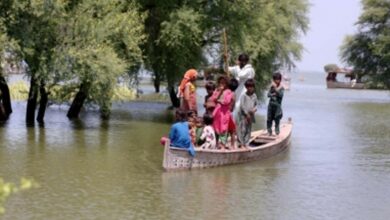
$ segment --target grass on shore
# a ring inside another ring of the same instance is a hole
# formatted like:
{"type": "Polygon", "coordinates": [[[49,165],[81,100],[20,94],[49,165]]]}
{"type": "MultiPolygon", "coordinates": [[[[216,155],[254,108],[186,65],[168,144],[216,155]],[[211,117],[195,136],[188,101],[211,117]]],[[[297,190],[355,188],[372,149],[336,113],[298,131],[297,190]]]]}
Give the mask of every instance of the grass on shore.
{"type": "MultiPolygon", "coordinates": [[[[141,94],[137,97],[136,91],[125,86],[118,86],[114,88],[112,101],[117,102],[128,102],[132,101],[153,102],[160,102],[164,103],[166,102],[170,102],[169,96],[166,94],[157,93],[145,94],[141,94]]],[[[13,83],[9,84],[11,99],[15,101],[26,101],[28,98],[29,86],[27,82],[23,81],[18,81],[13,83]]],[[[57,95],[64,94],[56,90],[61,89],[57,86],[53,87],[53,91],[51,91],[50,99],[53,101],[65,102],[67,101],[62,99],[65,97],[55,97],[57,93],[57,95]]],[[[66,100],[70,102],[72,100],[66,100]]],[[[74,95],[69,95],[72,96],[74,95]]]]}

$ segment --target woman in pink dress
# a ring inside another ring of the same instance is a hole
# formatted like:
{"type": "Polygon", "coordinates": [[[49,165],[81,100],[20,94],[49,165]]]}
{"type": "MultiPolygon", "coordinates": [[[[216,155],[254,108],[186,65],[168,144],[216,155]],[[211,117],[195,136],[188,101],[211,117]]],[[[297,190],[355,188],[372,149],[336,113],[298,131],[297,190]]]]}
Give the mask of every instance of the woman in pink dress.
{"type": "Polygon", "coordinates": [[[232,115],[231,114],[231,106],[234,99],[234,94],[228,87],[228,78],[224,76],[218,78],[218,87],[215,91],[210,99],[217,103],[213,113],[213,127],[217,136],[218,144],[221,149],[227,148],[228,130],[232,115]]]}

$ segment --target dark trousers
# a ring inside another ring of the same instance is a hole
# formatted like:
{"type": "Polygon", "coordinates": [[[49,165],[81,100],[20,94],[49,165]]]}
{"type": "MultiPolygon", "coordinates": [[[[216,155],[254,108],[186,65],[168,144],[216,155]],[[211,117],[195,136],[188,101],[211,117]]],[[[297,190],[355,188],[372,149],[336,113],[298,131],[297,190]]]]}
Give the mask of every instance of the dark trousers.
{"type": "Polygon", "coordinates": [[[282,114],[279,113],[282,112],[277,110],[279,110],[277,106],[270,106],[272,105],[268,106],[267,119],[267,130],[269,134],[272,134],[272,125],[274,120],[275,122],[275,133],[278,135],[280,132],[280,126],[279,128],[281,117],[282,119],[282,114]],[[278,113],[280,114],[277,114],[278,113]]]}

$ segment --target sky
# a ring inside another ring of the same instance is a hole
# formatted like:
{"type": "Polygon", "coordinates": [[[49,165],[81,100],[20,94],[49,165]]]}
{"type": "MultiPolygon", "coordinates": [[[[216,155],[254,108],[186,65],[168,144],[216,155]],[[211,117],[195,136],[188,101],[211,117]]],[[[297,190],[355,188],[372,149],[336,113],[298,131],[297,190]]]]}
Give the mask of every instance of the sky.
{"type": "Polygon", "coordinates": [[[295,63],[299,71],[323,71],[323,66],[330,63],[335,63],[341,66],[346,66],[341,61],[339,57],[339,49],[346,35],[356,33],[357,27],[353,24],[356,23],[361,12],[361,7],[360,0],[310,0],[310,4],[311,4],[309,16],[310,22],[310,28],[306,35],[302,37],[301,42],[305,48],[301,61],[295,63]]]}

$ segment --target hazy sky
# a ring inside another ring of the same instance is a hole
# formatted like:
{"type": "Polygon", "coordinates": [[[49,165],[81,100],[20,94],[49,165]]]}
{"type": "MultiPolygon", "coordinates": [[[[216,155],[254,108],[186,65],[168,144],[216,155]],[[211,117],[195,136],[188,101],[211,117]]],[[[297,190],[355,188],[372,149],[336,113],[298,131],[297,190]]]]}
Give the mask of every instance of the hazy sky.
{"type": "Polygon", "coordinates": [[[297,63],[298,70],[308,70],[323,71],[323,66],[329,63],[334,63],[343,65],[339,58],[339,48],[343,41],[345,35],[356,33],[356,26],[353,25],[357,20],[361,12],[360,0],[310,0],[311,5],[309,14],[310,22],[310,29],[307,33],[301,40],[305,48],[302,60],[297,63]]]}

